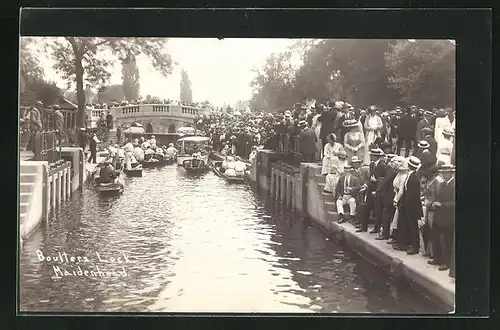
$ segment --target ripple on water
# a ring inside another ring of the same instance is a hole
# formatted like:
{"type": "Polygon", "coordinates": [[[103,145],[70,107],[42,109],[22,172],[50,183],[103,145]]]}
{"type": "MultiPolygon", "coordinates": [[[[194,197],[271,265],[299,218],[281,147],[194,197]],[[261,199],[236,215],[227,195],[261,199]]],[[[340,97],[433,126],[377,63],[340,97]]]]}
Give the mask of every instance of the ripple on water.
{"type": "Polygon", "coordinates": [[[371,265],[347,251],[343,251],[319,231],[295,214],[286,212],[272,206],[267,197],[262,198],[245,185],[229,185],[211,173],[200,176],[187,177],[177,166],[168,166],[161,169],[145,170],[142,178],[125,178],[125,193],[119,198],[101,198],[87,185],[62,207],[48,226],[40,228],[26,243],[20,257],[20,298],[22,310],[122,312],[147,311],[208,311],[212,310],[237,311],[314,312],[357,312],[378,311],[401,312],[437,312],[436,307],[406,289],[387,284],[387,278],[371,265]],[[92,256],[96,251],[104,255],[126,253],[134,263],[124,265],[128,275],[123,278],[55,277],[51,264],[39,261],[35,255],[38,249],[48,253],[65,252],[69,255],[92,256]]]}

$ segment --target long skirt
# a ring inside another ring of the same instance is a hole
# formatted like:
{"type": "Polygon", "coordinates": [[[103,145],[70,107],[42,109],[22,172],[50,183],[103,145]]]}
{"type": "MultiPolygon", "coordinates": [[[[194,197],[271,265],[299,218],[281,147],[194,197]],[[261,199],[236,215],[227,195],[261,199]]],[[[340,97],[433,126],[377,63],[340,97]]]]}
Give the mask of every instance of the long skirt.
{"type": "Polygon", "coordinates": [[[326,176],[325,181],[325,185],[324,190],[331,193],[335,192],[335,189],[339,179],[339,174],[330,173],[326,176]]]}
{"type": "Polygon", "coordinates": [[[334,164],[338,162],[338,157],[337,159],[327,158],[323,158],[322,163],[322,169],[321,174],[324,175],[329,173],[334,164]]]}

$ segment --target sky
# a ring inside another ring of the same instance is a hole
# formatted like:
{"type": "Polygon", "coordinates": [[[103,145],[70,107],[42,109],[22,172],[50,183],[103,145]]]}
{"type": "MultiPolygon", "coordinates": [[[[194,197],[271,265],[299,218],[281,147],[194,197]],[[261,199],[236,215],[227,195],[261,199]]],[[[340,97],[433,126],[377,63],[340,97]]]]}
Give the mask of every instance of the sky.
{"type": "MultiPolygon", "coordinates": [[[[178,63],[172,75],[167,78],[156,72],[147,58],[140,55],[137,59],[140,78],[141,96],[144,97],[148,94],[162,98],[166,98],[178,100],[180,95],[180,74],[182,68],[188,72],[192,85],[193,101],[199,101],[209,100],[213,105],[234,104],[239,100],[250,100],[253,91],[249,85],[255,75],[251,70],[255,67],[262,67],[265,63],[266,58],[274,52],[281,52],[298,40],[296,39],[225,39],[221,40],[209,38],[172,38],[167,43],[166,50],[174,59],[178,63]]],[[[38,56],[45,71],[46,78],[56,82],[60,87],[65,88],[67,84],[52,67],[54,63],[45,52],[40,51],[38,56]]],[[[121,84],[121,66],[118,62],[113,68],[110,84],[121,84]]],[[[34,49],[42,51],[42,44],[37,44],[34,49]]]]}

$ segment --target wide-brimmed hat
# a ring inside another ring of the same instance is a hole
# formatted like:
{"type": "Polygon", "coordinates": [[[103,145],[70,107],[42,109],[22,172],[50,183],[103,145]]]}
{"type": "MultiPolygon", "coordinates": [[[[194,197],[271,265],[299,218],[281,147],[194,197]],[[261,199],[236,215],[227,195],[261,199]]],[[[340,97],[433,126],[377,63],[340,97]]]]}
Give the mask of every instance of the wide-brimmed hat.
{"type": "Polygon", "coordinates": [[[334,141],[336,141],[336,135],[333,133],[329,133],[327,137],[328,137],[334,141]]]}
{"type": "Polygon", "coordinates": [[[454,166],[450,164],[442,164],[438,166],[438,171],[441,172],[455,172],[455,166],[454,166]]]}
{"type": "Polygon", "coordinates": [[[342,101],[337,101],[336,103],[335,101],[334,108],[337,109],[342,109],[344,105],[344,102],[342,101]]]}
{"type": "Polygon", "coordinates": [[[377,110],[377,107],[374,105],[372,105],[368,107],[367,111],[369,112],[373,112],[377,110]]]}
{"type": "Polygon", "coordinates": [[[153,135],[152,134],[151,139],[154,139],[156,137],[153,135]]]}
{"type": "Polygon", "coordinates": [[[394,167],[395,169],[399,171],[403,171],[408,169],[406,159],[402,156],[395,156],[395,157],[391,159],[391,163],[394,167]]]}
{"type": "Polygon", "coordinates": [[[425,116],[432,116],[435,114],[431,111],[425,110],[424,113],[425,116]]]}
{"type": "Polygon", "coordinates": [[[430,147],[430,145],[427,141],[423,140],[418,142],[418,147],[424,149],[426,149],[430,147]]]}
{"type": "Polygon", "coordinates": [[[307,124],[308,123],[304,120],[300,120],[302,121],[299,121],[297,125],[299,126],[297,127],[305,127],[307,124]]]}
{"type": "Polygon", "coordinates": [[[169,147],[173,147],[175,145],[173,143],[169,143],[169,147]]]}
{"type": "Polygon", "coordinates": [[[291,117],[291,111],[287,110],[284,112],[284,116],[287,117],[291,117]]]}
{"type": "Polygon", "coordinates": [[[454,137],[455,135],[455,133],[453,129],[449,128],[445,128],[444,130],[443,128],[442,134],[445,136],[449,136],[454,137]]]}
{"type": "Polygon", "coordinates": [[[420,167],[421,163],[420,159],[414,156],[410,156],[408,159],[407,163],[410,168],[414,169],[418,169],[420,167]]]}
{"type": "Polygon", "coordinates": [[[379,156],[383,156],[385,155],[382,149],[378,148],[372,148],[369,152],[370,155],[379,156]]]}
{"type": "Polygon", "coordinates": [[[362,161],[360,158],[354,155],[353,157],[352,155],[351,162],[352,163],[361,163],[362,161]]]}
{"type": "Polygon", "coordinates": [[[233,135],[229,138],[233,140],[234,139],[236,139],[236,137],[237,136],[233,135]]]}
{"type": "Polygon", "coordinates": [[[337,157],[344,159],[348,158],[347,157],[347,153],[343,150],[340,150],[337,154],[337,157]]]}

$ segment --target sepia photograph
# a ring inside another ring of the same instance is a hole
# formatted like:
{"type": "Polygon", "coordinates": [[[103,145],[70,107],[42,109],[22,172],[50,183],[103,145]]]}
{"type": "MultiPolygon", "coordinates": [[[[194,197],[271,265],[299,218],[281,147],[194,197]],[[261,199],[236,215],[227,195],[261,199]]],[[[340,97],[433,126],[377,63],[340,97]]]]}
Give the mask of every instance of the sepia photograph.
{"type": "Polygon", "coordinates": [[[328,313],[450,314],[455,311],[455,228],[456,40],[442,39],[325,39],[133,37],[21,36],[19,54],[19,312],[262,313],[328,313]]]}

